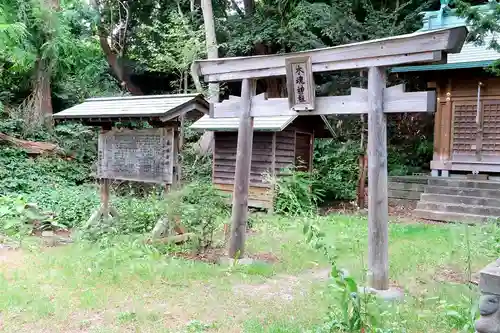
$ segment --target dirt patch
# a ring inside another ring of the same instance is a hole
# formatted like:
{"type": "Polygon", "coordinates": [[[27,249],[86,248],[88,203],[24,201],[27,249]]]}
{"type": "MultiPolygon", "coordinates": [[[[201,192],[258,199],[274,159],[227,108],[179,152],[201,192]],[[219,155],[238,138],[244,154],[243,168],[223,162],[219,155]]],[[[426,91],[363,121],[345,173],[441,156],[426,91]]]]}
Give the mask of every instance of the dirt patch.
{"type": "Polygon", "coordinates": [[[4,272],[6,273],[11,272],[15,269],[23,266],[25,261],[25,255],[22,251],[18,249],[14,249],[0,248],[0,272],[4,272]]]}
{"type": "Polygon", "coordinates": [[[220,261],[218,260],[225,255],[225,248],[211,248],[199,253],[181,252],[177,252],[173,254],[174,257],[186,259],[191,260],[199,261],[212,264],[216,264],[220,261]]]}
{"type": "Polygon", "coordinates": [[[292,275],[279,275],[272,279],[260,284],[241,284],[233,287],[233,291],[237,294],[241,294],[247,297],[267,300],[274,299],[288,301],[292,301],[297,295],[305,295],[306,289],[312,284],[310,283],[325,281],[329,278],[330,269],[313,269],[296,276],[292,275]]]}
{"type": "Polygon", "coordinates": [[[456,283],[461,284],[467,282],[467,278],[466,278],[464,273],[457,270],[452,267],[444,266],[438,266],[433,276],[433,280],[437,282],[441,282],[456,283]]]}
{"type": "MultiPolygon", "coordinates": [[[[320,210],[321,214],[326,215],[333,213],[347,214],[354,215],[367,215],[367,207],[360,209],[356,206],[356,202],[337,201],[331,203],[327,206],[321,207],[320,210]]],[[[389,200],[389,213],[391,216],[404,217],[411,216],[413,210],[416,206],[416,201],[400,200],[389,200]]],[[[366,199],[366,203],[368,202],[366,199]]]]}
{"type": "Polygon", "coordinates": [[[339,201],[335,201],[330,203],[326,206],[322,206],[319,210],[321,215],[326,215],[334,213],[345,214],[358,214],[362,212],[363,210],[358,209],[354,201],[353,202],[339,201]]]}
{"type": "MultiPolygon", "coordinates": [[[[442,224],[443,222],[421,219],[413,216],[413,211],[415,208],[418,201],[414,200],[394,199],[390,199],[388,210],[391,221],[398,223],[413,223],[436,224],[442,224]]],[[[341,214],[363,216],[367,216],[368,213],[367,208],[362,209],[358,209],[355,202],[350,202],[341,201],[337,202],[333,202],[326,206],[320,208],[320,212],[322,215],[335,214],[341,214]]],[[[367,204],[368,199],[364,200],[367,204]]]]}
{"type": "Polygon", "coordinates": [[[263,252],[261,253],[249,254],[249,257],[260,262],[271,263],[276,263],[280,261],[278,257],[272,253],[268,252],[263,252]]]}
{"type": "Polygon", "coordinates": [[[21,256],[21,252],[19,250],[9,249],[4,249],[0,248],[0,264],[4,264],[12,262],[10,261],[17,262],[20,256],[21,256]]]}
{"type": "MultiPolygon", "coordinates": [[[[212,264],[219,264],[222,258],[227,257],[226,247],[218,247],[216,248],[210,248],[200,253],[177,252],[172,255],[175,257],[191,260],[199,261],[212,264]]],[[[279,258],[271,252],[260,252],[258,253],[251,253],[247,254],[248,257],[257,261],[261,262],[270,263],[270,264],[279,262],[279,258]]]]}
{"type": "MultiPolygon", "coordinates": [[[[71,239],[72,231],[70,230],[57,230],[50,232],[55,236],[66,239],[71,239]]],[[[33,232],[33,236],[39,237],[43,237],[42,233],[44,233],[40,230],[38,229],[33,232]]]]}

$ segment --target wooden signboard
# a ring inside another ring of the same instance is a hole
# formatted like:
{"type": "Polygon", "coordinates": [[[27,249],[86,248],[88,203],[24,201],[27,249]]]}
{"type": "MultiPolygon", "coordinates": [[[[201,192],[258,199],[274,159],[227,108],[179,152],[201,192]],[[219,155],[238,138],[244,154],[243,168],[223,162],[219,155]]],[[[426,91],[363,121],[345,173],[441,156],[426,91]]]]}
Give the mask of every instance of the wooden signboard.
{"type": "Polygon", "coordinates": [[[171,184],[173,179],[173,170],[174,128],[154,128],[152,129],[128,130],[113,130],[100,134],[98,146],[99,153],[98,160],[98,177],[102,179],[114,179],[155,183],[171,184]]]}
{"type": "Polygon", "coordinates": [[[315,109],[315,85],[314,83],[312,65],[310,56],[302,56],[300,57],[286,58],[286,71],[289,108],[294,111],[310,111],[315,109]]]}

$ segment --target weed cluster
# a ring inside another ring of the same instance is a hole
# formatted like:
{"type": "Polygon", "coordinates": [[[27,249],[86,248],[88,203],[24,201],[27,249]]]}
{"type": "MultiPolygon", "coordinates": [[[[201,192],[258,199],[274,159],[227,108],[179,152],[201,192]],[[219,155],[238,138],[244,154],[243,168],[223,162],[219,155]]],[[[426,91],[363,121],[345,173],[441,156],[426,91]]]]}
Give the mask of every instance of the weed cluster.
{"type": "Polygon", "coordinates": [[[275,194],[274,205],[274,210],[276,213],[290,216],[301,216],[307,214],[315,213],[318,203],[324,198],[324,192],[318,184],[317,175],[299,171],[292,169],[283,170],[283,175],[275,179],[271,179],[275,194]]]}
{"type": "Polygon", "coordinates": [[[320,332],[347,332],[351,333],[366,332],[375,332],[378,326],[378,319],[380,315],[377,310],[374,297],[371,293],[359,292],[362,290],[354,278],[348,274],[346,270],[340,269],[337,264],[337,257],[336,252],[333,246],[327,244],[324,240],[325,235],[316,223],[304,222],[303,232],[306,238],[307,243],[311,244],[316,249],[322,252],[327,257],[331,264],[330,276],[332,281],[331,287],[335,293],[336,302],[334,306],[330,307],[325,324],[321,327],[320,332]]]}
{"type": "Polygon", "coordinates": [[[178,220],[189,232],[193,233],[197,236],[194,242],[195,250],[200,251],[206,249],[212,245],[214,232],[228,216],[229,212],[226,198],[209,183],[205,182],[194,182],[187,185],[180,190],[168,194],[166,200],[166,216],[170,222],[178,220]]]}
{"type": "MultiPolygon", "coordinates": [[[[311,215],[303,225],[303,232],[309,245],[323,254],[331,262],[330,281],[329,287],[333,294],[332,301],[324,323],[313,332],[319,333],[334,332],[358,333],[362,332],[379,333],[408,332],[408,320],[399,314],[395,315],[394,311],[398,312],[405,304],[388,304],[382,303],[371,294],[363,292],[355,278],[349,275],[346,270],[340,269],[338,265],[338,250],[333,246],[325,241],[325,233],[321,231],[319,224],[315,223],[316,219],[311,215]]],[[[475,333],[474,322],[479,318],[478,307],[479,294],[476,286],[471,284],[471,253],[482,246],[471,247],[470,242],[471,237],[469,227],[465,225],[465,231],[462,238],[460,252],[466,254],[463,260],[467,277],[464,284],[468,292],[457,299],[448,299],[441,296],[426,298],[425,302],[432,305],[445,326],[456,332],[463,333],[475,333]]],[[[487,244],[494,244],[500,228],[494,225],[475,229],[481,235],[474,235],[474,240],[487,244]]],[[[488,252],[477,254],[483,256],[495,257],[496,254],[488,252]]]]}
{"type": "Polygon", "coordinates": [[[44,212],[35,205],[29,203],[22,197],[13,198],[9,197],[0,197],[0,232],[10,237],[18,240],[20,245],[25,237],[30,235],[36,231],[44,231],[58,229],[65,229],[64,225],[59,224],[52,214],[49,212],[44,212]]]}

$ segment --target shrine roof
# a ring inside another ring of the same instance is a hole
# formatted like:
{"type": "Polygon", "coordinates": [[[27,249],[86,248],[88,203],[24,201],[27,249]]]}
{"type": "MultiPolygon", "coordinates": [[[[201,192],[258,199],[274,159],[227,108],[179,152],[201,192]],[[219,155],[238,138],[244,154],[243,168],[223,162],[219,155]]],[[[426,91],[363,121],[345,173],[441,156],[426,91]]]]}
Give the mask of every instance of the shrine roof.
{"type": "Polygon", "coordinates": [[[209,108],[209,102],[200,94],[180,94],[176,95],[160,95],[138,96],[110,97],[87,99],[82,103],[60,112],[53,115],[54,120],[106,120],[160,118],[163,122],[174,118],[191,111],[198,111],[203,113],[207,113],[209,108]]]}
{"type": "Polygon", "coordinates": [[[393,68],[391,72],[395,73],[414,72],[438,71],[443,70],[461,69],[476,68],[485,68],[493,64],[496,60],[486,60],[482,61],[457,62],[455,62],[445,64],[429,65],[405,66],[393,68]]]}
{"type": "MultiPolygon", "coordinates": [[[[191,125],[190,128],[197,130],[222,131],[237,131],[239,126],[239,118],[235,117],[227,118],[212,118],[206,115],[191,125]]],[[[272,116],[268,117],[254,117],[254,123],[253,127],[254,131],[282,131],[295,120],[299,116],[272,116]]]]}
{"type": "MultiPolygon", "coordinates": [[[[240,121],[238,117],[213,118],[208,115],[205,115],[190,126],[191,129],[201,131],[206,130],[210,131],[231,132],[238,131],[240,121]]],[[[294,122],[297,118],[302,116],[296,115],[288,115],[284,116],[254,116],[253,130],[261,132],[277,132],[282,131],[294,122]]],[[[305,116],[316,125],[314,130],[316,138],[329,138],[335,135],[334,131],[325,116],[319,116],[305,116]]]]}

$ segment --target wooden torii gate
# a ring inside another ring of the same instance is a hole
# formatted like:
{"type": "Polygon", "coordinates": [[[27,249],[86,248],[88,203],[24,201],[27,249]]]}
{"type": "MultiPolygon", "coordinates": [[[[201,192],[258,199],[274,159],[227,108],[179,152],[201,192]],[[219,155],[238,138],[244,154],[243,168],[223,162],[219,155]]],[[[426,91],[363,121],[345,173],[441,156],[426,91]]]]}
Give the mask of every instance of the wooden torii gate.
{"type": "Polygon", "coordinates": [[[227,58],[195,61],[191,69],[196,80],[201,74],[207,82],[233,81],[242,80],[241,99],[234,102],[214,104],[211,113],[212,118],[234,117],[235,111],[239,114],[240,120],[238,134],[235,179],[233,198],[229,255],[232,259],[243,255],[248,214],[248,195],[253,133],[253,117],[299,115],[357,114],[368,113],[368,231],[369,235],[368,252],[369,286],[376,290],[387,290],[389,286],[388,269],[388,207],[387,184],[387,136],[386,113],[413,112],[435,112],[436,92],[404,92],[404,86],[386,87],[386,67],[410,63],[446,62],[446,53],[459,53],[467,35],[466,27],[455,28],[416,33],[358,43],[288,54],[227,58]],[[316,97],[313,73],[368,68],[368,89],[352,88],[350,96],[316,97]],[[288,98],[267,99],[255,95],[257,78],[287,76],[288,98]]]}

